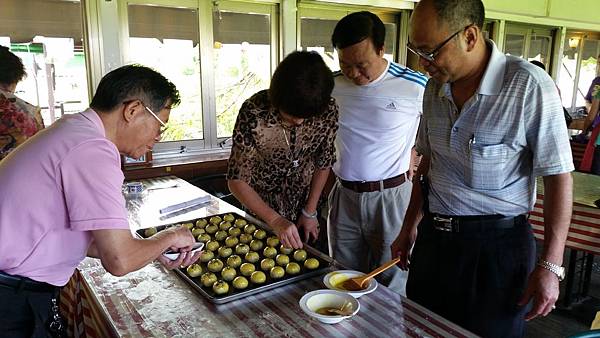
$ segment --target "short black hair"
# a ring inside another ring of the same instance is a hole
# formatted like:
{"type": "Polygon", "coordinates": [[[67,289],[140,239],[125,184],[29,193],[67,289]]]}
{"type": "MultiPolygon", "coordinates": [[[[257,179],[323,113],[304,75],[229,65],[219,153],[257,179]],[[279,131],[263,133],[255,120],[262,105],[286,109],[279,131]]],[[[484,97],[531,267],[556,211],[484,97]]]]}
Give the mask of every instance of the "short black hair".
{"type": "Polygon", "coordinates": [[[16,55],[10,52],[9,48],[4,46],[0,46],[0,84],[7,85],[11,85],[17,83],[22,80],[26,76],[26,72],[23,64],[20,58],[16,55]]]}
{"type": "Polygon", "coordinates": [[[439,23],[447,23],[449,32],[458,30],[468,25],[475,25],[481,29],[482,31],[485,17],[485,10],[483,2],[480,0],[433,0],[433,5],[440,21],[439,23]]]}
{"type": "Polygon", "coordinates": [[[288,55],[277,67],[271,80],[269,91],[269,99],[272,107],[292,116],[300,118],[307,118],[318,115],[326,111],[331,100],[331,95],[334,85],[334,81],[332,73],[325,63],[320,55],[315,52],[301,51],[296,51],[288,55]]]}
{"type": "Polygon", "coordinates": [[[362,11],[349,14],[340,20],[335,27],[332,36],[332,43],[334,48],[342,49],[360,42],[367,38],[371,39],[374,46],[377,51],[381,50],[383,48],[385,40],[385,27],[379,16],[367,11],[362,11]]]}
{"type": "Polygon", "coordinates": [[[107,112],[112,110],[120,104],[129,100],[139,99],[155,112],[162,110],[168,103],[172,106],[177,106],[180,102],[180,95],[175,85],[158,72],[148,67],[140,65],[134,64],[120,67],[106,74],[101,80],[94,96],[90,104],[90,107],[101,112],[107,112]]]}
{"type": "Polygon", "coordinates": [[[533,64],[541,68],[545,71],[546,69],[545,65],[541,62],[537,60],[531,60],[533,61],[529,61],[533,64]]]}

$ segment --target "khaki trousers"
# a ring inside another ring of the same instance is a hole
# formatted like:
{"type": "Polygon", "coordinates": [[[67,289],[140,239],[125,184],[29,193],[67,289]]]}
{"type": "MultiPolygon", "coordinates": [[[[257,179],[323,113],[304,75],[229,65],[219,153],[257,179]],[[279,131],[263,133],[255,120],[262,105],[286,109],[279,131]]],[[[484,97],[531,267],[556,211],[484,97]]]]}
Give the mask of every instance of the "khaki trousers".
{"type": "MultiPolygon", "coordinates": [[[[328,232],[330,253],[334,259],[350,269],[361,271],[367,273],[391,259],[391,245],[399,234],[410,198],[412,187],[412,182],[408,181],[397,187],[372,192],[358,193],[352,190],[345,188],[337,180],[329,196],[328,232]]],[[[378,281],[401,295],[406,296],[406,282],[408,273],[395,266],[376,277],[378,281]]]]}

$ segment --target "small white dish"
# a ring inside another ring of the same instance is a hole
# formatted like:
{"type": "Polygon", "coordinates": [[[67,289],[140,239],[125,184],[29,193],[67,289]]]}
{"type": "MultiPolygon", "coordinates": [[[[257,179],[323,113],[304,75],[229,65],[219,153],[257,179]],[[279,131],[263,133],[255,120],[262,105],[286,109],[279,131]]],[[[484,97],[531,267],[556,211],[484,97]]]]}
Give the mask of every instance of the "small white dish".
{"type": "MultiPolygon", "coordinates": [[[[178,258],[180,253],[178,252],[174,252],[170,250],[169,250],[162,254],[164,256],[173,261],[174,260],[175,260],[178,258]]],[[[197,252],[203,249],[204,245],[204,243],[200,242],[196,242],[198,243],[195,243],[191,251],[189,252],[193,253],[197,252]]]]}
{"type": "Polygon", "coordinates": [[[360,309],[360,304],[355,298],[346,293],[334,290],[321,289],[310,292],[306,294],[300,299],[299,304],[301,308],[305,313],[323,323],[330,324],[338,323],[345,319],[350,318],[358,313],[360,309]],[[317,310],[324,308],[335,308],[339,309],[347,303],[350,303],[353,310],[351,314],[347,316],[337,315],[325,315],[317,313],[317,310]]]}
{"type": "Polygon", "coordinates": [[[373,277],[369,282],[368,287],[362,290],[356,291],[349,291],[337,286],[342,284],[345,280],[352,278],[367,275],[364,273],[359,271],[351,270],[336,270],[338,271],[333,271],[325,275],[323,279],[323,282],[328,289],[335,290],[349,294],[355,298],[358,298],[366,294],[373,292],[378,287],[378,283],[373,277]]]}

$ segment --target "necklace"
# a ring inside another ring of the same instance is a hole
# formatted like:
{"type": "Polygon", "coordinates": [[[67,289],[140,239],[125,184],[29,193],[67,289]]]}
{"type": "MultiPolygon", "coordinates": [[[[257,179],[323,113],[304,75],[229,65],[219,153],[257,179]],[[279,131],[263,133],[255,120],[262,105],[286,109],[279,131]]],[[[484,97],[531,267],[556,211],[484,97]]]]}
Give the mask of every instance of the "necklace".
{"type": "MultiPolygon", "coordinates": [[[[299,159],[295,156],[294,155],[294,151],[291,146],[287,136],[286,129],[287,128],[283,127],[284,138],[291,156],[293,160],[292,159],[292,164],[293,168],[295,168],[299,167],[299,159]]],[[[291,141],[291,136],[293,135],[290,135],[290,139],[291,141]]]]}

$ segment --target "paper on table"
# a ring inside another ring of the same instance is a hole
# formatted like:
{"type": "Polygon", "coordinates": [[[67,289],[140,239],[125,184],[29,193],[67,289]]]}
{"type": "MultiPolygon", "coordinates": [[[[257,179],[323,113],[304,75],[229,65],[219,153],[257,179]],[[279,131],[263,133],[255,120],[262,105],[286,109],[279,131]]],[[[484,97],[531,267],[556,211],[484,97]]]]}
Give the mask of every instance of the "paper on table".
{"type": "Polygon", "coordinates": [[[183,202],[163,208],[159,210],[160,214],[163,214],[188,207],[198,204],[204,203],[210,201],[211,198],[210,195],[208,195],[197,198],[184,202],[183,202]]]}

